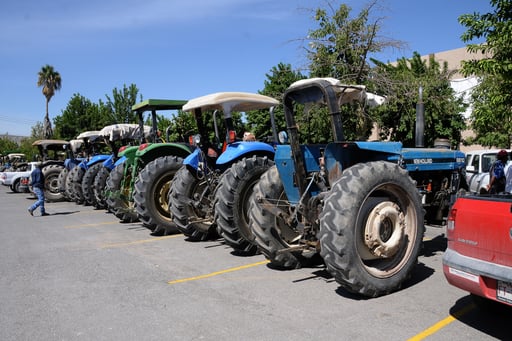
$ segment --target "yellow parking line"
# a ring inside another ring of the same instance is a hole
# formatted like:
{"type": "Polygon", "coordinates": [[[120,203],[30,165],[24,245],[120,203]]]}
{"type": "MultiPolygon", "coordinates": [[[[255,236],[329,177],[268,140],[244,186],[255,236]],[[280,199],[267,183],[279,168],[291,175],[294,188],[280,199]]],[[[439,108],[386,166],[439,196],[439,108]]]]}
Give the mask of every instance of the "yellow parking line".
{"type": "Polygon", "coordinates": [[[411,338],[407,341],[417,341],[422,340],[438,331],[469,312],[475,308],[475,304],[469,304],[451,315],[433,325],[422,332],[411,338]]]}
{"type": "Polygon", "coordinates": [[[232,268],[215,272],[203,275],[187,278],[169,281],[168,280],[168,284],[175,284],[190,281],[202,279],[211,277],[223,274],[240,270],[245,269],[256,266],[269,263],[269,262],[269,260],[262,261],[237,267],[232,268]]]}
{"type": "Polygon", "coordinates": [[[64,228],[69,229],[75,228],[90,227],[104,225],[119,224],[119,221],[116,221],[112,222],[105,222],[88,224],[72,225],[65,226],[64,228]]]}
{"type": "Polygon", "coordinates": [[[182,234],[174,234],[176,235],[171,235],[153,238],[151,239],[139,240],[130,242],[120,243],[115,243],[105,244],[100,247],[104,248],[112,248],[128,246],[132,245],[136,245],[150,242],[154,242],[158,241],[172,238],[181,237],[184,235],[182,234]]]}

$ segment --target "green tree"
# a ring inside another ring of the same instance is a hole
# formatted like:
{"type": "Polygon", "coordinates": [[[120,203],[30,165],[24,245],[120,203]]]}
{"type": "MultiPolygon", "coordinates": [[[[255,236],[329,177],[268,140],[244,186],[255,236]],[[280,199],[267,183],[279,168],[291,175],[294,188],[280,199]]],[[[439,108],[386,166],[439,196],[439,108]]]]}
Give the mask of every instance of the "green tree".
{"type": "MultiPolygon", "coordinates": [[[[264,87],[259,93],[276,99],[281,100],[286,89],[295,81],[306,78],[299,71],[293,71],[290,64],[279,63],[278,65],[273,67],[265,76],[264,87]]],[[[259,110],[257,111],[251,111],[246,113],[247,125],[246,129],[252,132],[259,139],[265,139],[272,136],[272,128],[268,110],[259,110]]],[[[281,105],[274,108],[275,122],[278,131],[286,128],[286,125],[284,117],[283,106],[281,105]]]]}
{"type": "Polygon", "coordinates": [[[2,155],[7,151],[11,151],[18,150],[19,148],[18,144],[15,142],[7,138],[2,138],[4,137],[0,138],[0,154],[2,154],[2,155]]]}
{"type": "Polygon", "coordinates": [[[111,118],[110,120],[111,124],[118,123],[133,123],[137,122],[136,114],[131,110],[132,106],[138,102],[137,97],[139,96],[139,102],[142,101],[142,95],[139,95],[139,91],[135,84],[131,84],[130,86],[123,85],[123,89],[121,90],[114,88],[112,92],[112,99],[110,96],[106,95],[107,100],[105,104],[110,114],[111,118]]]}
{"type": "Polygon", "coordinates": [[[474,59],[463,62],[462,71],[465,76],[474,75],[480,77],[481,83],[474,91],[472,95],[473,110],[470,118],[471,126],[476,135],[474,142],[487,146],[494,146],[506,148],[510,148],[512,141],[512,123],[510,116],[512,104],[512,0],[489,0],[494,9],[493,13],[481,13],[466,14],[459,17],[459,22],[468,29],[461,37],[462,41],[466,43],[468,51],[475,53],[480,52],[484,54],[485,58],[478,60],[474,59]],[[474,39],[485,38],[484,44],[471,43],[474,39]]]}
{"type": "Polygon", "coordinates": [[[46,113],[44,119],[44,138],[51,138],[53,134],[51,124],[49,117],[49,111],[48,107],[51,99],[54,95],[56,90],[61,90],[62,81],[61,76],[58,72],[54,70],[53,66],[47,64],[41,68],[38,74],[37,86],[42,88],[42,92],[46,99],[46,113]]]}
{"type": "Polygon", "coordinates": [[[101,100],[98,104],[92,102],[83,96],[77,93],[72,96],[66,107],[59,116],[55,117],[54,121],[56,135],[63,139],[68,140],[76,138],[76,136],[85,131],[98,130],[111,123],[110,119],[109,110],[101,100]]]}
{"type": "Polygon", "coordinates": [[[411,59],[402,58],[397,61],[396,66],[375,60],[372,61],[377,65],[373,71],[375,74],[373,87],[377,87],[379,92],[387,96],[387,104],[376,109],[376,119],[380,125],[382,138],[389,138],[396,141],[400,141],[406,146],[415,146],[416,105],[419,100],[419,89],[422,88],[422,94],[425,111],[425,127],[424,144],[428,147],[432,147],[436,138],[448,138],[453,147],[457,147],[461,139],[461,132],[465,127],[464,119],[462,114],[465,109],[462,99],[457,97],[449,82],[454,71],[449,71],[446,63],[441,66],[432,56],[428,61],[423,59],[416,51],[411,59]]]}
{"type": "MultiPolygon", "coordinates": [[[[308,58],[310,62],[309,69],[312,77],[333,77],[346,84],[368,85],[371,71],[370,55],[388,48],[399,48],[404,44],[400,41],[383,38],[379,34],[383,17],[374,16],[379,12],[378,1],[374,0],[365,5],[355,17],[351,17],[351,8],[345,4],[336,6],[334,1],[326,1],[327,7],[315,9],[314,19],[318,28],[309,31],[309,35],[305,40],[308,44],[306,49],[308,58]]],[[[372,129],[371,110],[359,105],[341,107],[342,112],[345,138],[348,140],[367,139],[372,129]]],[[[307,122],[311,128],[309,133],[314,142],[324,142],[331,139],[325,132],[331,132],[330,119],[325,109],[320,110],[313,108],[308,114],[303,116],[303,124],[307,122]]]]}

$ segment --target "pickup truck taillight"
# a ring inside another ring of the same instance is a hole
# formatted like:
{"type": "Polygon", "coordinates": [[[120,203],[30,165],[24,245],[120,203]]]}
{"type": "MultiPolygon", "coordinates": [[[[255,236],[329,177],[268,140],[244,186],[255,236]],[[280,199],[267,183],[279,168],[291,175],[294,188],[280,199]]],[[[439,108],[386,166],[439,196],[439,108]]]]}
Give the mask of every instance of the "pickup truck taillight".
{"type": "Polygon", "coordinates": [[[447,221],[447,229],[452,230],[454,230],[455,226],[455,221],[456,217],[457,209],[451,209],[448,216],[447,221]]]}

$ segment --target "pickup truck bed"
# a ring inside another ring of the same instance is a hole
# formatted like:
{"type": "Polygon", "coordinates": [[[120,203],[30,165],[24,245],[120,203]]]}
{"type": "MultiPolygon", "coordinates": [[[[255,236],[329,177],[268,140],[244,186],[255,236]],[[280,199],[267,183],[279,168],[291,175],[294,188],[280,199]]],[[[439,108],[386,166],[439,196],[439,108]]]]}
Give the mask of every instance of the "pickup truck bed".
{"type": "Polygon", "coordinates": [[[512,306],[512,195],[468,195],[457,198],[448,216],[447,231],[448,246],[443,256],[443,271],[448,283],[467,291],[475,296],[476,303],[482,303],[482,297],[488,300],[497,301],[506,305],[512,306]]]}
{"type": "Polygon", "coordinates": [[[20,182],[22,178],[30,177],[32,171],[35,169],[37,162],[30,162],[24,167],[22,171],[12,171],[0,172],[0,184],[7,186],[14,192],[21,192],[20,186],[20,182]]]}

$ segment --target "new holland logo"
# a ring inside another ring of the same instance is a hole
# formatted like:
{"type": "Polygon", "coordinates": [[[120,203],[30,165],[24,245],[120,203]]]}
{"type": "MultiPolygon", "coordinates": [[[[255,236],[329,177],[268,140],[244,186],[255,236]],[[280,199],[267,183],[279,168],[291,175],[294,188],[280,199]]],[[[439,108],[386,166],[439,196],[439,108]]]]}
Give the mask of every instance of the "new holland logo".
{"type": "Polygon", "coordinates": [[[433,159],[431,158],[425,158],[421,159],[413,159],[413,163],[416,164],[431,164],[433,163],[433,159]]]}

